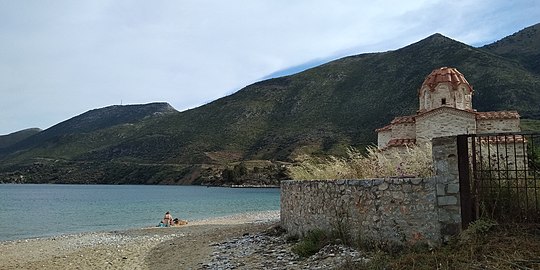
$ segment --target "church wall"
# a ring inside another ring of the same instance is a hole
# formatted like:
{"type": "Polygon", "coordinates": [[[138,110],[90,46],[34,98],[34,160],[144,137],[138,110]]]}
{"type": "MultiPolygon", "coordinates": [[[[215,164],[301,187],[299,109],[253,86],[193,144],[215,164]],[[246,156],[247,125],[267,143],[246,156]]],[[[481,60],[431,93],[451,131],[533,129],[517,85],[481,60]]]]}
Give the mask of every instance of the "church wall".
{"type": "Polygon", "coordinates": [[[416,136],[416,131],[415,124],[413,123],[402,123],[400,124],[393,124],[392,127],[392,135],[391,135],[393,139],[414,139],[416,136]]]}
{"type": "Polygon", "coordinates": [[[483,142],[479,145],[476,146],[476,154],[484,170],[502,170],[503,172],[491,175],[492,179],[499,179],[517,178],[519,172],[514,170],[523,170],[527,168],[527,163],[528,159],[527,154],[527,142],[516,142],[510,141],[512,136],[507,136],[508,143],[489,143],[483,142]]]}
{"type": "Polygon", "coordinates": [[[450,136],[454,135],[475,133],[476,127],[476,120],[474,115],[470,115],[463,113],[458,114],[447,112],[436,112],[424,116],[416,117],[416,135],[417,143],[426,143],[430,142],[432,138],[437,137],[450,136]]]}
{"type": "Polygon", "coordinates": [[[386,146],[392,137],[392,131],[390,130],[386,130],[378,132],[378,146],[379,150],[381,148],[387,147],[386,146]]]}
{"type": "Polygon", "coordinates": [[[430,95],[429,92],[429,88],[427,87],[425,87],[421,89],[419,93],[419,109],[420,111],[424,111],[427,110],[428,105],[426,104],[428,101],[430,95]],[[427,98],[426,96],[427,94],[427,98]]]}
{"type": "Polygon", "coordinates": [[[464,84],[460,85],[457,89],[453,89],[451,84],[446,83],[441,83],[436,87],[435,91],[430,91],[429,87],[425,87],[420,90],[419,103],[419,110],[422,111],[429,111],[429,110],[445,106],[453,107],[458,109],[465,110],[472,110],[472,105],[471,100],[472,96],[468,89],[464,84]]]}
{"type": "MultiPolygon", "coordinates": [[[[473,90],[462,74],[454,68],[440,67],[428,75],[418,91],[419,110],[416,115],[397,117],[392,121],[391,125],[378,130],[386,132],[378,134],[378,148],[385,148],[392,139],[416,139],[417,144],[431,143],[431,139],[437,137],[451,136],[463,134],[515,132],[520,131],[520,118],[502,119],[492,119],[498,117],[518,117],[517,113],[512,111],[497,113],[498,112],[475,113],[472,104],[473,90]]],[[[403,143],[396,140],[396,144],[403,143]]]]}
{"type": "Polygon", "coordinates": [[[453,95],[451,95],[451,89],[449,85],[447,84],[441,83],[436,87],[436,91],[435,91],[431,93],[431,97],[433,108],[436,108],[444,106],[454,106],[455,102],[453,95]],[[445,100],[445,104],[443,104],[443,99],[445,100]]]}
{"type": "Polygon", "coordinates": [[[458,87],[457,91],[454,92],[456,104],[455,103],[455,108],[463,110],[472,110],[472,95],[467,88],[463,85],[462,85],[458,87]]]}
{"type": "Polygon", "coordinates": [[[520,121],[517,117],[516,119],[477,119],[477,133],[490,133],[511,132],[516,132],[520,131],[520,121]]]}

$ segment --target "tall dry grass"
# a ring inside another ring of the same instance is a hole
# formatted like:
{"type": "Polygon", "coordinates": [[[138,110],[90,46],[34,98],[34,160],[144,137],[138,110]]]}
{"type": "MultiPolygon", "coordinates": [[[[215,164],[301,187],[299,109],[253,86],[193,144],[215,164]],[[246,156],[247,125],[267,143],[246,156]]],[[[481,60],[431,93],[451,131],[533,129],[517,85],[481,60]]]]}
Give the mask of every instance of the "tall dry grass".
{"type": "Polygon", "coordinates": [[[293,179],[312,180],[335,179],[359,179],[389,177],[428,177],[433,174],[431,148],[429,145],[419,145],[415,146],[398,148],[391,148],[381,151],[374,147],[368,147],[364,154],[354,148],[349,148],[345,157],[338,157],[332,156],[325,158],[318,158],[307,155],[298,156],[296,164],[289,168],[290,175],[293,179]]]}

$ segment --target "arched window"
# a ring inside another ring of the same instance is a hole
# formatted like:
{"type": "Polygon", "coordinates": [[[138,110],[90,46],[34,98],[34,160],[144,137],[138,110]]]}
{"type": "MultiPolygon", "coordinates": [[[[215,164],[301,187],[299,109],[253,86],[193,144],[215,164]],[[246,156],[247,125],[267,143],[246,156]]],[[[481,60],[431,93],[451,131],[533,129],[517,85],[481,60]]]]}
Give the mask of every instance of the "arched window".
{"type": "Polygon", "coordinates": [[[431,103],[429,90],[426,89],[424,93],[425,93],[424,95],[424,99],[425,109],[427,110],[431,109],[431,103]]]}

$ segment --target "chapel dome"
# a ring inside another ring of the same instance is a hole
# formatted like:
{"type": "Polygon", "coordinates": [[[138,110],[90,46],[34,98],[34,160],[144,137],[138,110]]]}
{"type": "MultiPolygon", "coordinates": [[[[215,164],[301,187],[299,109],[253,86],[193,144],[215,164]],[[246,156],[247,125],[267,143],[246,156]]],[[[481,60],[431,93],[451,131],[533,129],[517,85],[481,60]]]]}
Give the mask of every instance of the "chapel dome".
{"type": "Polygon", "coordinates": [[[463,84],[470,93],[474,92],[471,86],[465,78],[463,74],[459,72],[456,68],[442,67],[434,70],[426,77],[420,89],[429,88],[433,92],[438,84],[443,83],[449,83],[455,90],[459,85],[463,84]]]}
{"type": "Polygon", "coordinates": [[[418,114],[442,107],[452,107],[461,110],[473,111],[472,102],[473,89],[462,74],[456,68],[442,67],[434,70],[427,76],[418,91],[419,103],[419,107],[418,114]]]}

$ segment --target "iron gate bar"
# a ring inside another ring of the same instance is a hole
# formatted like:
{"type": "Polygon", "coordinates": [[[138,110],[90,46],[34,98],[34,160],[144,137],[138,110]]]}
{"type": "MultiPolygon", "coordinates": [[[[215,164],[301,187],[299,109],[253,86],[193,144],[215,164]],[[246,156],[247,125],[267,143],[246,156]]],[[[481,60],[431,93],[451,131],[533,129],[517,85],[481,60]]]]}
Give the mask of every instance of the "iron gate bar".
{"type": "MultiPolygon", "coordinates": [[[[471,136],[472,153],[472,160],[473,172],[472,170],[473,178],[472,185],[474,197],[472,198],[474,205],[474,217],[473,215],[474,220],[478,219],[479,218],[480,208],[479,201],[477,197],[479,193],[478,187],[479,185],[480,184],[475,181],[479,178],[475,175],[478,173],[477,167],[476,156],[476,144],[476,138],[475,136],[471,136]]],[[[466,154],[469,155],[468,151],[466,154]]]]}
{"type": "MultiPolygon", "coordinates": [[[[525,196],[524,200],[525,202],[525,209],[530,209],[529,206],[528,182],[529,182],[527,178],[528,174],[528,168],[527,164],[528,164],[526,151],[527,152],[526,148],[525,139],[521,140],[522,145],[522,149],[524,149],[523,158],[523,165],[524,169],[523,173],[524,183],[525,187],[522,188],[526,191],[524,192],[523,192],[525,196]]],[[[522,214],[526,217],[527,216],[527,212],[522,214]]],[[[518,181],[520,181],[518,177],[515,178],[518,178],[517,182],[518,181]]],[[[519,212],[522,213],[522,211],[519,212]]]]}
{"type": "Polygon", "coordinates": [[[540,152],[535,141],[540,138],[540,134],[532,132],[512,132],[510,133],[471,134],[457,136],[458,164],[460,183],[460,195],[462,218],[462,227],[466,228],[468,224],[481,216],[486,216],[502,222],[540,223],[540,181],[538,177],[540,168],[538,156],[540,152]]]}
{"type": "MultiPolygon", "coordinates": [[[[536,179],[537,175],[536,174],[536,170],[539,168],[536,168],[536,164],[534,164],[535,161],[533,160],[532,164],[528,166],[533,166],[532,170],[533,176],[534,189],[535,197],[535,207],[537,212],[539,212],[539,199],[537,183],[536,179]]],[[[536,154],[535,153],[534,137],[531,140],[531,154],[533,157],[534,158],[536,154]]]]}
{"type": "MultiPolygon", "coordinates": [[[[510,162],[508,156],[508,147],[505,147],[505,151],[506,163],[505,162],[506,168],[506,174],[507,178],[510,177],[510,162]]],[[[512,193],[511,192],[511,185],[509,181],[508,182],[507,180],[506,187],[508,194],[512,193]]],[[[505,141],[505,145],[508,145],[508,141],[507,136],[504,137],[505,141]]],[[[516,154],[517,156],[515,149],[516,149],[514,146],[514,155],[512,156],[516,157],[516,154]]],[[[514,164],[516,164],[516,162],[514,159],[514,164]]],[[[514,141],[515,143],[515,139],[514,137],[514,141]]],[[[517,169],[517,166],[516,167],[517,169]]],[[[517,172],[516,173],[517,175],[517,172]]]]}
{"type": "Polygon", "coordinates": [[[458,135],[457,138],[458,166],[460,186],[461,216],[462,214],[462,229],[466,229],[470,223],[474,220],[473,206],[470,188],[469,160],[468,147],[468,136],[464,135],[458,135]]]}
{"type": "MultiPolygon", "coordinates": [[[[514,139],[513,143],[513,147],[514,153],[515,175],[516,181],[519,181],[519,169],[517,164],[518,160],[517,153],[516,141],[514,139]]],[[[520,196],[519,187],[519,183],[516,182],[515,185],[516,193],[516,197],[518,208],[521,209],[521,207],[519,207],[520,203],[520,196]]],[[[519,216],[521,219],[521,212],[519,209],[519,216]]]]}

